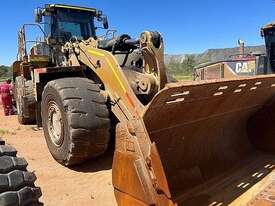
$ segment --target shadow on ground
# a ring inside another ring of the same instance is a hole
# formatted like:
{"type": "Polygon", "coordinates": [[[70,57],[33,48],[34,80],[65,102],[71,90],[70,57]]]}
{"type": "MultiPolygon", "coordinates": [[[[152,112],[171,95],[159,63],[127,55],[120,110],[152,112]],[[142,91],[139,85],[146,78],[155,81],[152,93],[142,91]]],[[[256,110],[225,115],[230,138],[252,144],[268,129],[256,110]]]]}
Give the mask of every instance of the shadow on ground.
{"type": "Polygon", "coordinates": [[[95,159],[92,159],[80,165],[74,166],[69,168],[71,169],[78,172],[82,172],[87,173],[96,172],[104,170],[108,170],[112,169],[112,165],[113,159],[114,150],[113,149],[109,149],[105,154],[95,159]]]}

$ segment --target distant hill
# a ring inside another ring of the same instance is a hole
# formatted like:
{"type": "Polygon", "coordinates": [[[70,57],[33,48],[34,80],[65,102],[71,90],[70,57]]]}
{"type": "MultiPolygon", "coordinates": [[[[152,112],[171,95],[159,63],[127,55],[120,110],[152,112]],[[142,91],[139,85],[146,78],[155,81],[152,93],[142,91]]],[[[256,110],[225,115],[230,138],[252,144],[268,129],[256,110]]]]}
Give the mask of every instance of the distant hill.
{"type": "MultiPolygon", "coordinates": [[[[230,58],[230,56],[234,55],[239,53],[239,47],[235,47],[233,48],[229,48],[213,49],[209,49],[204,52],[200,54],[191,54],[195,56],[196,65],[197,64],[199,64],[209,62],[213,62],[228,59],[230,58]]],[[[191,55],[189,54],[177,54],[175,55],[165,54],[165,63],[168,65],[171,60],[174,61],[179,62],[181,63],[186,57],[186,55],[191,55]]],[[[245,49],[245,53],[265,53],[265,46],[263,45],[259,45],[261,46],[247,46],[245,49]]]]}
{"type": "MultiPolygon", "coordinates": [[[[189,78],[192,74],[194,67],[202,63],[213,62],[218,61],[225,60],[230,58],[230,56],[238,54],[239,50],[238,46],[233,48],[210,49],[209,49],[204,52],[200,54],[165,54],[164,60],[168,71],[168,74],[178,79],[182,79],[189,78]]],[[[265,48],[264,44],[259,46],[247,46],[245,49],[245,53],[265,53],[265,48]]],[[[10,78],[12,75],[10,67],[2,65],[0,68],[0,79],[10,78]]]]}

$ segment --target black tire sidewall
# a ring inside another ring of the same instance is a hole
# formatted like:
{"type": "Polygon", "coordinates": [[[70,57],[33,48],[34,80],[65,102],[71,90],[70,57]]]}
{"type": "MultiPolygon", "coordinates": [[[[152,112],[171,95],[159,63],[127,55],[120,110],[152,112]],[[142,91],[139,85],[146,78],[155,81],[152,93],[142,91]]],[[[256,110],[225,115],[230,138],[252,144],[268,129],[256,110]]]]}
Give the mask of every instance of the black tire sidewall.
{"type": "Polygon", "coordinates": [[[47,86],[44,91],[42,97],[41,108],[42,124],[44,129],[44,133],[48,148],[53,157],[59,162],[63,164],[67,161],[66,160],[69,154],[70,150],[69,146],[70,146],[72,141],[71,141],[69,133],[68,122],[66,111],[64,110],[64,106],[61,98],[56,90],[56,89],[51,86],[47,86]],[[48,110],[49,104],[47,104],[51,101],[54,101],[58,106],[61,111],[62,118],[64,126],[63,125],[63,129],[64,139],[62,145],[59,147],[54,144],[51,139],[50,135],[48,131],[48,120],[47,122],[48,114],[48,110]]]}

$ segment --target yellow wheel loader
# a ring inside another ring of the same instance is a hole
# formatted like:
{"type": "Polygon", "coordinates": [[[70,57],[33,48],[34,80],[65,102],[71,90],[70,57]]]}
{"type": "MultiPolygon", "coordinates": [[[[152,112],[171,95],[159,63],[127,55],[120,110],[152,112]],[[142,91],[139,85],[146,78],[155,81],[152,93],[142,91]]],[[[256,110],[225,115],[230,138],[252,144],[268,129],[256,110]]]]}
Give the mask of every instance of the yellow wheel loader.
{"type": "Polygon", "coordinates": [[[19,31],[18,59],[13,63],[13,69],[18,116],[21,123],[25,124],[33,122],[42,125],[49,150],[54,158],[60,163],[67,166],[81,163],[104,153],[108,147],[111,138],[115,138],[115,149],[113,161],[113,183],[116,199],[119,206],[168,206],[207,205],[216,206],[232,204],[239,205],[273,205],[275,188],[272,178],[272,173],[275,163],[275,133],[274,129],[275,115],[275,74],[268,75],[183,83],[168,83],[163,58],[163,39],[159,32],[144,31],[136,40],[126,34],[115,36],[114,31],[108,30],[104,36],[96,35],[98,28],[95,23],[101,22],[104,29],[108,29],[107,17],[97,9],[57,4],[51,4],[36,10],[35,14],[36,24],[25,24],[19,31]],[[44,39],[28,40],[25,34],[26,27],[37,26],[43,34],[44,39]],[[35,42],[28,48],[29,42],[35,42]]]}

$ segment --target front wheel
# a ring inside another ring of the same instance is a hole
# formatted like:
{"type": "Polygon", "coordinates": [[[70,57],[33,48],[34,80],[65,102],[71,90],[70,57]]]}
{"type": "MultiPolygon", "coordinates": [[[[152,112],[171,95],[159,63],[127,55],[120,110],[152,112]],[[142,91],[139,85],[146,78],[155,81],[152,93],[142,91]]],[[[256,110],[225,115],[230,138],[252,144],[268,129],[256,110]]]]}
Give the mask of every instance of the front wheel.
{"type": "Polygon", "coordinates": [[[90,80],[85,78],[65,78],[51,81],[46,86],[42,94],[41,109],[42,122],[44,133],[49,150],[54,158],[60,163],[67,166],[81,163],[91,158],[96,157],[104,153],[107,149],[110,137],[110,127],[109,112],[104,97],[103,97],[97,84],[90,80]]]}

